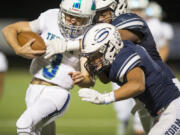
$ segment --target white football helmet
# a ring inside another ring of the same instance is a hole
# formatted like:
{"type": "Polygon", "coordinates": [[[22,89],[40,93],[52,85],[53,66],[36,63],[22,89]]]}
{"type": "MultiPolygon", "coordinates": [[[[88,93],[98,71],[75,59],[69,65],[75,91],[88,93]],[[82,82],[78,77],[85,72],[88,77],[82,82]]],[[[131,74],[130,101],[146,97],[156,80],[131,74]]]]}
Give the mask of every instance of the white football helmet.
{"type": "Polygon", "coordinates": [[[121,15],[119,14],[126,13],[127,11],[127,0],[96,0],[96,10],[99,11],[105,10],[109,8],[110,9],[112,10],[115,15],[116,16],[121,15]]]}
{"type": "Polygon", "coordinates": [[[115,56],[120,50],[123,46],[123,42],[122,41],[119,33],[117,29],[113,25],[105,23],[99,23],[90,28],[86,33],[83,39],[82,44],[82,52],[84,56],[88,57],[88,60],[86,64],[85,65],[86,69],[90,71],[90,73],[96,73],[110,66],[114,60],[115,58],[115,56]],[[94,57],[95,59],[97,54],[98,55],[101,54],[102,58],[101,64],[102,66],[100,69],[98,66],[98,68],[91,64],[94,57]]]}
{"type": "Polygon", "coordinates": [[[150,17],[154,17],[160,19],[162,19],[163,13],[162,7],[156,2],[150,2],[146,10],[146,15],[150,17]]]}
{"type": "Polygon", "coordinates": [[[149,0],[128,0],[128,7],[130,10],[137,9],[143,9],[147,8],[148,4],[149,4],[149,0]]]}
{"type": "Polygon", "coordinates": [[[60,29],[61,33],[67,38],[76,38],[84,33],[84,32],[88,26],[92,24],[92,21],[95,14],[96,5],[95,0],[62,0],[61,4],[60,5],[60,9],[58,22],[60,29]],[[84,19],[83,22],[82,26],[80,26],[68,25],[65,20],[65,16],[66,14],[80,18],[84,19]]]}

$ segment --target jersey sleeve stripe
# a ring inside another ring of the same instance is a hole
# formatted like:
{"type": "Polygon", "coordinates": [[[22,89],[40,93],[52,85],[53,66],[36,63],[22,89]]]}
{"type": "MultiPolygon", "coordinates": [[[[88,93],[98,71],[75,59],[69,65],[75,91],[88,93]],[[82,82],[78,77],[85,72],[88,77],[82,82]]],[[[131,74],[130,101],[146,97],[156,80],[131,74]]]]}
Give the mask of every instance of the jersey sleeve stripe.
{"type": "Polygon", "coordinates": [[[116,27],[119,29],[121,29],[133,26],[133,27],[136,26],[144,26],[143,22],[139,21],[132,21],[134,22],[130,22],[123,24],[119,25],[119,23],[116,27]]]}
{"type": "Polygon", "coordinates": [[[135,53],[136,54],[134,54],[130,56],[129,57],[123,64],[119,71],[118,70],[117,79],[118,77],[120,81],[121,79],[121,78],[125,77],[124,76],[128,71],[129,70],[131,69],[140,62],[140,56],[135,53]]]}
{"type": "Polygon", "coordinates": [[[114,24],[115,26],[121,28],[121,29],[127,27],[138,25],[140,26],[144,26],[144,23],[141,19],[137,18],[131,18],[133,19],[129,19],[122,22],[119,22],[119,23],[116,21],[117,24],[114,24]]]}
{"type": "Polygon", "coordinates": [[[131,55],[125,60],[120,69],[118,72],[117,77],[117,79],[121,71],[131,58],[137,55],[136,53],[135,53],[131,55]]]}

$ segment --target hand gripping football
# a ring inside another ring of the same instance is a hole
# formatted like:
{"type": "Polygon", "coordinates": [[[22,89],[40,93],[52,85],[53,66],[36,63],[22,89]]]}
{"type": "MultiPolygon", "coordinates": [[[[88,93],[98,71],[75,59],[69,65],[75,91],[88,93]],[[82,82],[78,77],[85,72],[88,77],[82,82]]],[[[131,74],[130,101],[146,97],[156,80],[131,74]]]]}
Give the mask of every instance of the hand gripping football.
{"type": "Polygon", "coordinates": [[[26,31],[28,32],[22,32],[17,35],[17,39],[20,45],[22,46],[27,42],[32,39],[35,39],[35,43],[34,41],[33,44],[31,46],[32,49],[35,50],[45,50],[46,48],[46,46],[44,40],[41,38],[42,37],[34,32],[26,31]]]}

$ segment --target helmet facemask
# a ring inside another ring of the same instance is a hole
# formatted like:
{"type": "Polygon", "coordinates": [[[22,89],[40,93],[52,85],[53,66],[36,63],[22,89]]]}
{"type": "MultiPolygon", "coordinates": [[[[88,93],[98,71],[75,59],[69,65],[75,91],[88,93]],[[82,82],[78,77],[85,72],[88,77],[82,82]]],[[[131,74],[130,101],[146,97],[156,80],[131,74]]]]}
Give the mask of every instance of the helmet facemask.
{"type": "Polygon", "coordinates": [[[101,10],[96,12],[96,14],[93,21],[95,23],[111,23],[115,18],[114,10],[113,12],[112,9],[108,8],[107,9],[101,10]],[[103,20],[100,21],[99,18],[100,20],[100,16],[106,16],[108,17],[104,17],[103,20]]]}
{"type": "Polygon", "coordinates": [[[58,17],[58,23],[60,30],[60,31],[64,37],[69,39],[74,39],[82,35],[89,25],[91,25],[95,14],[96,8],[96,4],[95,0],[63,0],[60,5],[60,7],[58,17]]]}
{"type": "MultiPolygon", "coordinates": [[[[93,76],[109,68],[112,64],[115,58],[115,57],[119,50],[118,51],[114,45],[114,42],[109,41],[108,43],[104,45],[97,51],[93,53],[83,55],[86,56],[88,60],[87,61],[85,64],[85,67],[89,73],[91,73],[93,76]]],[[[119,44],[119,46],[123,46],[123,44],[119,44]]],[[[120,43],[121,42],[116,42],[116,44],[120,43]]]]}
{"type": "Polygon", "coordinates": [[[96,4],[97,4],[96,13],[94,21],[96,23],[111,23],[111,20],[112,22],[115,18],[115,10],[117,6],[117,2],[114,0],[109,1],[111,0],[98,0],[96,4]],[[111,15],[107,18],[103,18],[105,19],[103,21],[99,21],[99,16],[103,15],[104,17],[103,13],[104,13],[106,12],[110,12],[111,15]]]}
{"type": "Polygon", "coordinates": [[[58,19],[58,23],[60,30],[64,37],[65,36],[67,38],[76,38],[82,35],[88,27],[88,26],[92,24],[92,18],[93,20],[92,16],[83,16],[79,17],[80,15],[73,13],[67,12],[66,10],[62,9],[61,9],[59,13],[58,19]],[[66,16],[73,17],[75,17],[79,19],[79,21],[80,19],[82,24],[79,26],[68,24],[67,24],[66,20],[66,16]]]}
{"type": "MultiPolygon", "coordinates": [[[[127,0],[97,0],[97,6],[96,10],[97,12],[94,20],[96,21],[93,21],[97,23],[99,22],[98,19],[101,13],[102,14],[104,12],[108,12],[106,11],[111,10],[112,13],[111,18],[107,18],[112,20],[110,21],[112,21],[118,16],[121,14],[127,13],[129,11],[127,10],[128,8],[127,0]]],[[[104,21],[100,21],[106,23],[107,23],[106,20],[104,21]]]]}
{"type": "Polygon", "coordinates": [[[95,52],[97,53],[93,53],[86,55],[87,59],[86,64],[85,62],[85,67],[88,72],[93,76],[94,76],[99,73],[103,70],[103,54],[99,52],[95,52]]]}

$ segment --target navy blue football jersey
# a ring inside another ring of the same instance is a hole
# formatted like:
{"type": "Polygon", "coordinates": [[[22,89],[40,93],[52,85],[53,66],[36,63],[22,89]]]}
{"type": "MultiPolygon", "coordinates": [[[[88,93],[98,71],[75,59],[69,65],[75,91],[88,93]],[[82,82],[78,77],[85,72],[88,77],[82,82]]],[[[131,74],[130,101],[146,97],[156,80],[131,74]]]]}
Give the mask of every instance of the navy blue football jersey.
{"type": "Polygon", "coordinates": [[[173,73],[169,67],[168,65],[163,62],[162,61],[157,50],[155,42],[150,30],[146,22],[140,17],[135,14],[131,13],[125,13],[127,14],[122,14],[119,16],[114,20],[113,19],[112,25],[116,26],[119,29],[123,29],[137,32],[142,34],[143,35],[143,39],[142,39],[140,44],[139,45],[144,47],[152,58],[154,60],[162,67],[162,69],[166,71],[171,79],[175,78],[174,74],[173,73]]]}
{"type": "Polygon", "coordinates": [[[174,84],[170,78],[168,76],[157,63],[149,56],[147,52],[143,47],[136,45],[130,41],[122,41],[124,42],[124,46],[116,56],[114,61],[108,73],[108,76],[111,81],[115,82],[121,86],[127,82],[127,80],[126,76],[129,71],[136,67],[140,67],[144,72],[145,76],[145,92],[141,94],[134,98],[137,98],[144,103],[146,107],[152,116],[156,116],[157,111],[162,108],[167,106],[171,101],[180,96],[180,93],[178,89],[174,84]]]}

